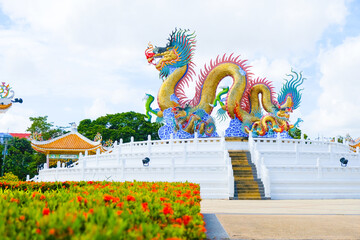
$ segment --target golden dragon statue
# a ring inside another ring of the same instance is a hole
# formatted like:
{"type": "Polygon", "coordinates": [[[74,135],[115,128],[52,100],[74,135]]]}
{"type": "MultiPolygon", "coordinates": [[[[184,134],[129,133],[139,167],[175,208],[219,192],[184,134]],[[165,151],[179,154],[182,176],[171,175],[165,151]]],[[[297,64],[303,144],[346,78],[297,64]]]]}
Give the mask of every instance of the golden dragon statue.
{"type": "Polygon", "coordinates": [[[4,82],[3,81],[0,85],[0,113],[4,113],[10,109],[12,107],[13,103],[21,103],[24,101],[20,98],[16,98],[13,100],[14,95],[14,91],[12,89],[9,84],[7,84],[4,82]]]}
{"type": "Polygon", "coordinates": [[[241,60],[239,56],[229,55],[218,56],[215,61],[211,60],[209,65],[204,67],[204,71],[200,70],[199,78],[196,84],[195,95],[193,99],[188,99],[184,89],[195,76],[194,65],[192,59],[195,47],[195,35],[187,30],[177,29],[170,34],[166,47],[156,47],[149,43],[145,53],[148,63],[154,65],[163,81],[158,93],[157,100],[159,109],[150,108],[155,98],[147,93],[146,111],[147,119],[151,121],[151,114],[157,115],[159,121],[165,117],[165,126],[159,130],[159,134],[162,139],[168,139],[171,133],[176,133],[180,130],[184,133],[179,138],[191,137],[196,132],[201,136],[216,136],[214,121],[210,115],[215,107],[220,104],[218,112],[220,117],[228,115],[231,119],[230,127],[226,131],[227,136],[247,136],[250,131],[259,136],[263,136],[270,132],[281,132],[288,131],[294,126],[289,123],[289,113],[298,108],[301,100],[301,90],[297,88],[305,81],[302,75],[292,71],[291,79],[286,81],[277,97],[270,81],[259,78],[254,79],[245,60],[241,60]],[[231,87],[224,88],[217,94],[219,84],[226,77],[231,77],[233,82],[231,87]],[[232,129],[235,122],[241,123],[236,127],[242,129],[232,129]],[[225,98],[220,97],[226,94],[225,98]]]}

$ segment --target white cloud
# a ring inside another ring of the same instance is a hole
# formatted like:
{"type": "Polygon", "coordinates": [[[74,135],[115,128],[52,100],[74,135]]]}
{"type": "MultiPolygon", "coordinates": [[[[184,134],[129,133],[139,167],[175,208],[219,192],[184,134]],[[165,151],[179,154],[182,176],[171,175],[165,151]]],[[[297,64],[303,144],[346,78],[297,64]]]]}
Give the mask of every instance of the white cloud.
{"type": "MultiPolygon", "coordinates": [[[[234,1],[194,1],[187,0],[179,2],[161,0],[151,1],[76,1],[66,0],[57,2],[36,0],[30,2],[23,0],[15,1],[0,1],[2,12],[9,16],[12,22],[9,29],[0,29],[0,80],[10,83],[18,96],[24,99],[23,107],[32,108],[32,114],[48,115],[50,119],[66,123],[87,117],[96,118],[102,114],[133,110],[143,112],[142,98],[149,88],[155,96],[161,83],[156,70],[146,62],[144,51],[149,41],[157,45],[165,45],[169,33],[176,27],[189,28],[197,33],[197,49],[194,62],[200,67],[219,54],[233,52],[249,59],[256,76],[265,77],[275,82],[276,88],[292,66],[316,51],[316,47],[324,32],[329,28],[340,29],[344,25],[347,12],[345,1],[338,0],[332,1],[234,1]],[[63,109],[71,109],[71,114],[59,114],[59,106],[63,109]],[[44,104],[37,104],[40,98],[44,104]]],[[[8,128],[19,128],[11,121],[6,121],[8,128]]],[[[18,118],[22,118],[22,114],[13,112],[18,118]]]]}
{"type": "Polygon", "coordinates": [[[252,66],[251,71],[252,72],[253,72],[255,77],[259,77],[262,78],[266,77],[266,79],[272,81],[277,91],[279,91],[286,77],[286,74],[290,74],[291,66],[291,65],[288,60],[282,59],[275,59],[271,61],[264,57],[261,58],[253,61],[252,61],[250,65],[252,66]]]}
{"type": "Polygon", "coordinates": [[[93,101],[91,106],[90,107],[85,109],[85,116],[86,118],[95,119],[99,117],[100,116],[106,115],[107,113],[112,112],[108,107],[105,101],[101,99],[98,98],[93,101]]]}
{"type": "Polygon", "coordinates": [[[319,81],[323,91],[319,97],[314,112],[306,120],[306,126],[314,132],[318,132],[323,135],[332,136],[349,134],[354,137],[360,136],[360,128],[358,127],[360,116],[360,105],[359,82],[358,71],[360,64],[360,36],[352,38],[348,38],[340,45],[332,49],[327,50],[321,53],[319,57],[319,61],[321,69],[322,77],[319,81]]]}
{"type": "Polygon", "coordinates": [[[25,107],[18,104],[13,104],[13,106],[5,113],[0,113],[0,132],[9,132],[14,133],[21,132],[19,133],[25,132],[26,128],[30,127],[31,123],[29,119],[30,116],[33,116],[33,110],[25,108],[25,107]]]}

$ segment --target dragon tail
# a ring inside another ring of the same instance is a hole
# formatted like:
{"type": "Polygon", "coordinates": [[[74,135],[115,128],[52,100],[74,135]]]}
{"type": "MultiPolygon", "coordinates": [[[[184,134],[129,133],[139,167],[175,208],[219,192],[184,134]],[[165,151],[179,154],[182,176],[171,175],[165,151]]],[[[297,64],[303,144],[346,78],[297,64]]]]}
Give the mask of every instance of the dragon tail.
{"type": "Polygon", "coordinates": [[[152,102],[154,101],[154,97],[150,94],[146,94],[144,98],[145,101],[146,99],[145,107],[146,113],[145,113],[147,120],[147,121],[151,122],[152,117],[150,113],[152,113],[156,115],[156,113],[151,107],[152,102]]]}

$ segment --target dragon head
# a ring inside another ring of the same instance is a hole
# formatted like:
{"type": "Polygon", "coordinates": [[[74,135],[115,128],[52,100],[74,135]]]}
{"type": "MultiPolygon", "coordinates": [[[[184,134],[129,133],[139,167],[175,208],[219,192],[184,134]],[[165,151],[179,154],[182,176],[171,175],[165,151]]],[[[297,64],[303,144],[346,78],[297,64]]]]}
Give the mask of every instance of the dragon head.
{"type": "Polygon", "coordinates": [[[156,69],[160,71],[160,77],[164,79],[170,75],[175,69],[186,65],[190,63],[192,58],[195,45],[195,37],[194,33],[188,33],[189,30],[180,30],[175,29],[170,35],[167,45],[164,47],[160,47],[154,46],[150,43],[145,51],[145,55],[149,63],[155,65],[156,69]]]}
{"type": "Polygon", "coordinates": [[[298,89],[298,87],[302,84],[305,79],[306,78],[303,78],[301,73],[296,73],[295,71],[291,70],[292,73],[286,76],[290,76],[291,78],[290,80],[286,80],[281,89],[277,99],[277,100],[279,104],[280,105],[275,107],[276,116],[281,119],[286,120],[288,120],[290,116],[289,113],[291,113],[296,109],[299,107],[301,100],[301,93],[302,89],[298,89]]]}
{"type": "Polygon", "coordinates": [[[299,86],[304,82],[305,78],[303,78],[301,72],[299,74],[292,70],[291,69],[292,74],[286,75],[291,77],[291,79],[286,81],[282,87],[279,94],[277,99],[280,106],[280,110],[285,110],[283,111],[291,112],[299,107],[301,102],[301,91],[304,89],[298,89],[299,86]]]}

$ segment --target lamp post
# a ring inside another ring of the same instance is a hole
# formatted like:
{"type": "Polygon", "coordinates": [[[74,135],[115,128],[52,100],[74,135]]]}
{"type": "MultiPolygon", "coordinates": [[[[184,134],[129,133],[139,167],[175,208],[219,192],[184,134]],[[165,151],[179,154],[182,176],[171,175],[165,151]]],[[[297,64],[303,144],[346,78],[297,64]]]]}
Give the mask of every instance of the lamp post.
{"type": "Polygon", "coordinates": [[[12,136],[8,134],[0,134],[0,143],[4,145],[3,156],[2,166],[1,171],[1,176],[5,175],[4,174],[5,163],[7,152],[8,140],[13,137],[12,136]]]}

